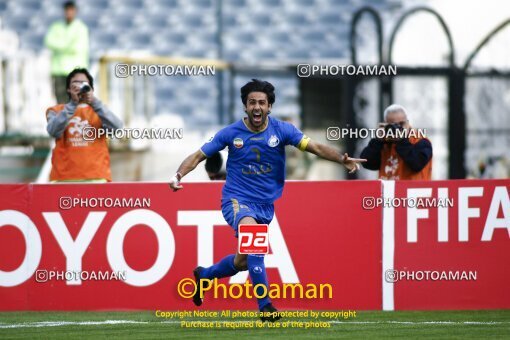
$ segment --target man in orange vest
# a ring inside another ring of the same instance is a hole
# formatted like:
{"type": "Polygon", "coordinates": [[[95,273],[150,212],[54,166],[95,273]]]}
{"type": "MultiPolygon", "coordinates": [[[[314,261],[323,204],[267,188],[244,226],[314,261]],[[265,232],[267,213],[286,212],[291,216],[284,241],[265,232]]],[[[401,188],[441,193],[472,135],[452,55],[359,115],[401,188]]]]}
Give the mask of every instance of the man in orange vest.
{"type": "MultiPolygon", "coordinates": [[[[369,143],[362,151],[360,157],[368,160],[362,166],[371,170],[379,170],[379,179],[388,180],[430,180],[432,172],[432,144],[427,138],[419,137],[415,137],[416,133],[408,133],[408,138],[387,138],[381,139],[377,138],[371,139],[369,143]]],[[[384,112],[384,123],[380,123],[378,127],[388,131],[388,128],[393,127],[404,130],[408,132],[412,131],[405,108],[400,105],[394,104],[386,108],[384,112]]]]}
{"type": "Polygon", "coordinates": [[[66,88],[70,101],[66,104],[59,104],[46,110],[47,126],[47,132],[57,140],[52,156],[52,169],[50,175],[50,182],[104,182],[111,181],[110,160],[106,136],[102,134],[91,134],[97,138],[85,136],[84,131],[103,129],[117,129],[122,127],[122,122],[94,96],[93,78],[85,68],[77,68],[68,74],[66,80],[66,88]]]}

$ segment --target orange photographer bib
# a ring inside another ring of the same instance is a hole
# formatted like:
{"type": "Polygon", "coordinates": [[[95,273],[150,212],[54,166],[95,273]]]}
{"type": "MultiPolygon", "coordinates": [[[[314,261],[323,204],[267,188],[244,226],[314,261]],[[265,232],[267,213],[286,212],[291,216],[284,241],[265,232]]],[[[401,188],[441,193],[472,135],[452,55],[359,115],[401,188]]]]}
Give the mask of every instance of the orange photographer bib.
{"type": "MultiPolygon", "coordinates": [[[[80,104],[76,109],[74,114],[70,119],[61,137],[56,140],[56,145],[53,151],[52,158],[52,169],[50,175],[50,181],[82,180],[97,179],[105,179],[111,182],[110,160],[106,137],[104,135],[97,139],[91,140],[85,140],[83,132],[85,127],[92,127],[96,129],[102,127],[102,122],[100,118],[90,105],[84,104],[80,104]]],[[[63,103],[47,109],[46,116],[50,110],[60,114],[64,107],[63,103]]]]}
{"type": "MultiPolygon", "coordinates": [[[[384,144],[381,155],[381,165],[379,171],[379,179],[388,180],[431,180],[432,170],[432,157],[420,172],[416,172],[409,168],[398,154],[396,150],[396,146],[395,142],[390,144],[384,144]]],[[[415,144],[421,140],[421,138],[410,137],[409,140],[411,144],[415,144]]]]}

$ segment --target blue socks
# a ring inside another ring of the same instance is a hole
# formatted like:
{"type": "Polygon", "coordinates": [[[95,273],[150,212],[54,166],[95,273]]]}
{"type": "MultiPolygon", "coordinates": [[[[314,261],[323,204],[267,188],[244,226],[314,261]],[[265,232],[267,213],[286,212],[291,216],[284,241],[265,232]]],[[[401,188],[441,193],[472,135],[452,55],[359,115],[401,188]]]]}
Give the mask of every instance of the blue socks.
{"type": "MultiPolygon", "coordinates": [[[[247,262],[249,273],[253,286],[260,284],[266,285],[266,292],[269,292],[268,282],[266,272],[264,261],[264,255],[247,255],[247,262]]],[[[263,307],[271,302],[267,293],[264,298],[259,298],[258,301],[259,310],[262,310],[263,307]]],[[[259,287],[256,291],[257,296],[262,296],[264,292],[263,288],[259,287]]]]}
{"type": "MultiPolygon", "coordinates": [[[[199,277],[209,279],[229,277],[234,275],[239,272],[234,265],[235,254],[232,254],[227,256],[217,263],[209,267],[202,270],[199,277]]],[[[266,285],[266,292],[269,292],[269,288],[264,261],[264,255],[247,255],[247,264],[249,273],[253,286],[260,284],[266,285]]],[[[271,302],[267,294],[264,298],[258,299],[259,310],[271,302]]],[[[258,287],[257,291],[257,296],[262,296],[264,292],[264,288],[258,287]]]]}
{"type": "Polygon", "coordinates": [[[234,259],[236,255],[232,254],[227,256],[217,263],[209,267],[202,270],[200,274],[201,278],[211,279],[229,277],[235,275],[238,271],[234,265],[234,259]]]}

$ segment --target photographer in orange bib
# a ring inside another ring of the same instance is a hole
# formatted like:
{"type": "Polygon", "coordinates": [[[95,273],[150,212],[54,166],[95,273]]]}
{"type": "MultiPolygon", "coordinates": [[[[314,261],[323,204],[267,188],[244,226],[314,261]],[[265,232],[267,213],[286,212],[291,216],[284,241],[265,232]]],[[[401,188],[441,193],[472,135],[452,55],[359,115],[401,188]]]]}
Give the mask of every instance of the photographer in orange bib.
{"type": "Polygon", "coordinates": [[[379,128],[384,130],[387,138],[373,138],[360,154],[360,158],[366,159],[368,161],[361,163],[364,168],[379,171],[379,179],[388,180],[431,180],[432,172],[432,158],[433,152],[431,142],[426,138],[422,137],[410,126],[406,110],[402,105],[394,104],[386,108],[384,112],[384,118],[385,122],[379,124],[379,128]],[[388,135],[398,135],[396,131],[403,132],[404,138],[388,138],[388,135]]]}
{"type": "Polygon", "coordinates": [[[87,69],[77,68],[66,76],[66,85],[69,101],[65,104],[61,103],[47,109],[46,113],[48,134],[55,138],[56,143],[52,156],[52,169],[50,175],[50,182],[85,182],[102,183],[111,181],[110,159],[107,141],[105,134],[97,133],[98,129],[113,130],[122,128],[122,121],[108,109],[102,103],[94,94],[94,81],[87,69]]]}

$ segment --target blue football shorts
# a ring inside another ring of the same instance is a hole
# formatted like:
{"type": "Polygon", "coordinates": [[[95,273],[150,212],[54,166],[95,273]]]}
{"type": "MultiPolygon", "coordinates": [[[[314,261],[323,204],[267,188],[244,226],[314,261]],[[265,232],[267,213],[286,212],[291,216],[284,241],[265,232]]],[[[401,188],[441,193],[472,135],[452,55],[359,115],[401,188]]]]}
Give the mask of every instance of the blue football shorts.
{"type": "Polygon", "coordinates": [[[253,217],[258,224],[268,224],[272,221],[274,214],[274,203],[263,203],[243,202],[233,198],[222,200],[222,213],[226,221],[233,229],[235,233],[235,237],[238,237],[238,226],[240,221],[245,217],[253,217]]]}

